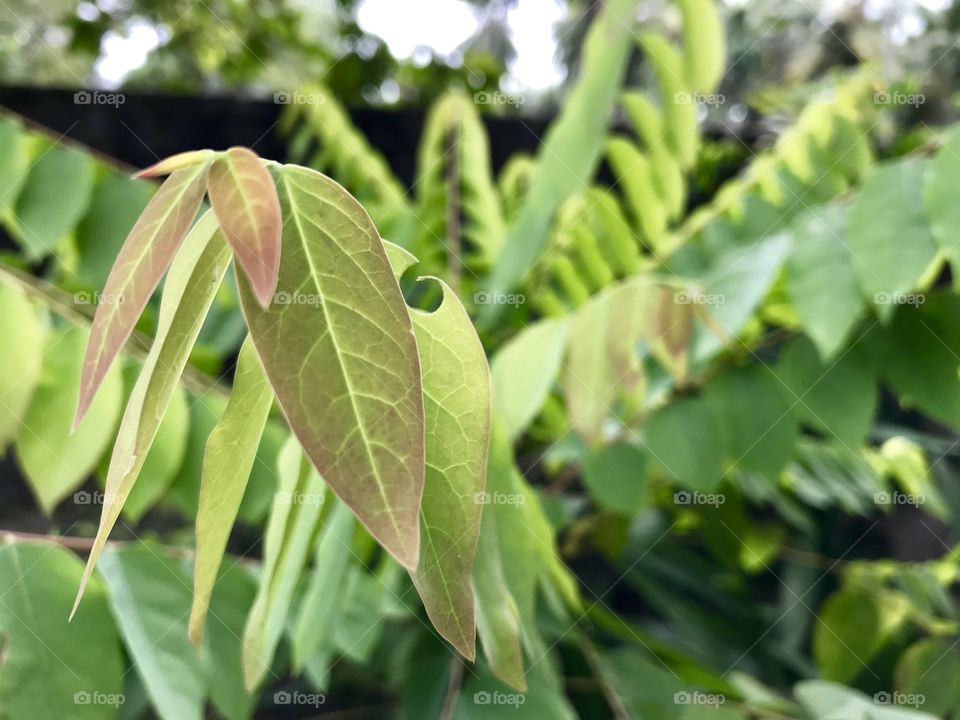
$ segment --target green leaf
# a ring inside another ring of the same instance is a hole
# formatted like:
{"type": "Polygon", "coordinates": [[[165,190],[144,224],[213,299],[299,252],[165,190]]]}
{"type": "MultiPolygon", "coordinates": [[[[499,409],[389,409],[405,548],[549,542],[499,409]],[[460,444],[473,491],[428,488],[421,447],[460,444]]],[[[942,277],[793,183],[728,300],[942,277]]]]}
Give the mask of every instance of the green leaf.
{"type": "Polygon", "coordinates": [[[483,348],[466,311],[453,291],[442,281],[443,299],[439,308],[431,313],[414,310],[411,314],[420,354],[424,399],[426,473],[421,508],[421,542],[419,563],[411,575],[434,627],[470,661],[475,657],[475,624],[471,573],[483,505],[479,500],[484,487],[491,418],[490,373],[483,348]]]}
{"type": "Polygon", "coordinates": [[[75,243],[78,256],[75,273],[79,280],[95,288],[103,287],[115,262],[129,231],[148,204],[157,190],[152,183],[133,179],[109,170],[93,190],[92,199],[85,215],[76,228],[75,243]]]}
{"type": "Polygon", "coordinates": [[[252,692],[268,672],[277,646],[282,636],[297,584],[308,558],[324,501],[326,490],[323,481],[304,456],[295,438],[291,437],[278,458],[279,487],[266,529],[262,573],[257,595],[244,627],[242,657],[245,687],[252,692]]]}
{"type": "Polygon", "coordinates": [[[185,455],[189,432],[189,407],[186,393],[179,384],[175,390],[157,431],[156,436],[148,452],[136,484],[132,487],[123,507],[123,513],[131,522],[135,523],[166,494],[176,477],[185,455]]]}
{"type": "Polygon", "coordinates": [[[493,673],[501,680],[521,692],[526,689],[521,642],[522,636],[518,604],[507,583],[502,556],[504,547],[498,537],[496,513],[488,510],[482,518],[473,570],[477,630],[488,663],[493,673]]]}
{"type": "Polygon", "coordinates": [[[101,457],[109,447],[120,412],[123,392],[120,367],[111,368],[104,380],[103,389],[94,402],[87,416],[74,433],[70,433],[74,402],[79,384],[85,344],[89,338],[86,329],[79,327],[67,327],[50,336],[44,351],[40,380],[17,432],[15,445],[18,459],[42,509],[49,515],[61,500],[75,490],[96,467],[101,457]]]}
{"type": "Polygon", "coordinates": [[[30,259],[37,260],[54,251],[75,227],[88,206],[94,182],[95,166],[89,154],[71,146],[55,144],[42,150],[30,169],[17,197],[15,211],[15,235],[30,259]]]}
{"type": "Polygon", "coordinates": [[[13,117],[4,116],[0,118],[0,146],[5,150],[0,156],[0,217],[7,223],[14,222],[13,211],[23,182],[30,168],[31,156],[30,151],[34,138],[25,132],[20,122],[13,117]]]}
{"type": "Polygon", "coordinates": [[[334,499],[334,506],[318,537],[314,553],[314,564],[293,633],[293,662],[295,668],[302,669],[312,654],[331,643],[338,616],[337,610],[345,583],[352,553],[352,542],[355,529],[354,516],[347,506],[334,499]]]}
{"type": "Polygon", "coordinates": [[[2,641],[2,671],[0,675],[0,707],[5,720],[36,720],[40,718],[68,718],[72,720],[102,720],[115,717],[117,704],[122,703],[122,662],[119,638],[108,610],[104,590],[99,582],[92,583],[85,608],[70,624],[65,620],[70,608],[72,588],[80,578],[82,566],[72,553],[56,545],[18,542],[8,535],[0,543],[0,587],[4,588],[0,609],[0,637],[2,641]]]}
{"type": "Polygon", "coordinates": [[[899,659],[895,672],[896,687],[900,693],[923,697],[923,710],[939,717],[947,717],[960,711],[960,688],[955,679],[960,676],[960,651],[957,650],[955,641],[941,638],[925,638],[910,646],[899,659]]]}
{"type": "MultiPolygon", "coordinates": [[[[855,690],[836,683],[816,680],[799,682],[794,688],[795,697],[811,720],[936,720],[936,716],[914,709],[878,703],[877,696],[884,696],[882,692],[871,698],[855,690]]],[[[886,692],[887,699],[891,696],[886,692]]]]}
{"type": "MultiPolygon", "coordinates": [[[[135,224],[118,255],[104,288],[94,319],[84,364],[74,424],[82,419],[107,371],[129,337],[140,315],[174,257],[198,211],[205,191],[207,164],[176,171],[161,186],[135,224]]],[[[201,232],[212,232],[214,223],[212,213],[201,232]]]]}
{"type": "Polygon", "coordinates": [[[709,404],[700,398],[688,398],[678,400],[657,411],[647,422],[645,440],[652,460],[683,487],[693,490],[707,492],[717,487],[722,478],[723,442],[723,432],[718,419],[709,404]]]}
{"type": "Polygon", "coordinates": [[[812,655],[822,678],[839,682],[848,682],[869,668],[871,660],[880,648],[884,640],[881,631],[881,614],[874,595],[866,589],[848,584],[828,598],[818,613],[818,622],[813,625],[812,655]]]}
{"type": "Polygon", "coordinates": [[[593,498],[601,505],[628,516],[634,515],[645,505],[647,498],[646,456],[642,450],[628,443],[618,443],[602,447],[592,452],[583,461],[583,480],[593,498]]]}
{"type": "Polygon", "coordinates": [[[715,0],[678,0],[683,19],[684,59],[685,76],[690,89],[705,93],[711,93],[719,83],[726,68],[726,41],[723,24],[715,0]]]}
{"type": "Polygon", "coordinates": [[[232,248],[238,264],[245,274],[261,306],[266,307],[270,305],[277,285],[280,256],[281,214],[277,191],[269,172],[255,153],[243,147],[231,147],[213,162],[209,172],[208,189],[211,204],[224,234],[232,248]]]}
{"type": "Polygon", "coordinates": [[[231,397],[223,415],[209,436],[203,461],[199,505],[196,521],[196,558],[194,572],[194,595],[189,627],[190,638],[196,645],[200,642],[209,601],[230,533],[237,516],[273,400],[273,394],[249,337],[240,350],[231,397]]]}
{"type": "MultiPolygon", "coordinates": [[[[24,419],[28,405],[40,378],[45,341],[45,330],[32,304],[21,290],[12,284],[0,279],[0,335],[11,348],[16,348],[16,352],[7,352],[0,354],[0,454],[5,449],[9,440],[13,438],[24,419]]],[[[4,126],[0,117],[0,135],[4,126]]]]}
{"type": "MultiPolygon", "coordinates": [[[[586,34],[581,53],[579,78],[565,100],[560,114],[548,130],[536,159],[527,195],[508,228],[503,248],[485,285],[491,293],[509,292],[533,265],[545,243],[552,215],[563,200],[582,189],[594,173],[602,155],[610,113],[616,101],[630,53],[635,2],[631,0],[614,0],[603,4],[586,34]]],[[[500,304],[483,305],[481,316],[486,323],[492,321],[504,307],[500,304]]]]}
{"type": "Polygon", "coordinates": [[[287,165],[275,170],[285,224],[277,295],[286,294],[290,302],[261,309],[247,280],[239,278],[241,303],[256,348],[281,408],[305,451],[333,489],[388,551],[409,568],[415,568],[419,557],[419,507],[423,486],[423,400],[417,349],[408,312],[378,235],[364,209],[337,184],[315,171],[287,165]]]}
{"type": "Polygon", "coordinates": [[[896,307],[895,296],[910,293],[936,257],[937,247],[924,216],[923,189],[928,160],[906,159],[879,167],[867,177],[851,207],[848,222],[848,240],[854,268],[865,296],[873,301],[881,318],[889,318],[896,307]]]}
{"type": "Polygon", "coordinates": [[[769,368],[759,363],[724,373],[712,381],[706,388],[705,397],[711,405],[723,431],[726,458],[737,468],[762,474],[774,482],[792,455],[794,442],[798,434],[798,428],[785,392],[786,389],[769,368]]]}
{"type": "Polygon", "coordinates": [[[563,318],[538,321],[526,327],[501,346],[491,361],[493,402],[497,415],[503,423],[508,436],[512,440],[518,438],[536,416],[546,400],[559,373],[568,335],[568,324],[563,318]]]}
{"type": "Polygon", "coordinates": [[[828,358],[836,354],[862,311],[863,299],[846,240],[847,211],[843,206],[815,206],[800,214],[792,221],[789,231],[792,237],[792,250],[787,262],[787,283],[790,300],[796,310],[805,331],[816,344],[821,356],[828,358]]]}
{"type": "Polygon", "coordinates": [[[111,609],[135,668],[159,717],[163,720],[198,720],[202,717],[206,690],[199,660],[186,635],[186,617],[190,601],[189,585],[177,561],[163,554],[161,546],[145,543],[107,548],[103,553],[98,570],[108,588],[111,609]]]}
{"type": "Polygon", "coordinates": [[[804,337],[797,337],[783,350],[776,371],[787,391],[786,395],[796,417],[809,426],[833,437],[853,449],[860,447],[868,432],[878,405],[878,391],[872,365],[862,352],[853,347],[828,364],[821,361],[813,342],[804,337]]]}
{"type": "Polygon", "coordinates": [[[229,248],[216,230],[212,213],[207,213],[190,235],[171,267],[162,296],[158,331],[132,392],[121,422],[106,479],[104,503],[97,534],[77,596],[77,605],[82,597],[85,584],[132,488],[137,479],[181,375],[206,314],[222,279],[230,258],[229,248]]]}

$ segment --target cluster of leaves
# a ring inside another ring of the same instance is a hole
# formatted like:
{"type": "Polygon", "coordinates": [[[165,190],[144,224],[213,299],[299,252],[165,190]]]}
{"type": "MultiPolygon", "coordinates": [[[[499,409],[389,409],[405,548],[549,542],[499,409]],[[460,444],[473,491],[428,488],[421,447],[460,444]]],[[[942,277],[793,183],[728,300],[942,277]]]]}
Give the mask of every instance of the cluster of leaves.
{"type": "MultiPolygon", "coordinates": [[[[620,91],[631,49],[632,0],[606,3],[586,36],[579,79],[535,158],[515,158],[495,181],[476,107],[459,94],[440,100],[426,122],[415,195],[410,196],[328,93],[323,103],[289,108],[293,153],[337,178],[352,194],[315,170],[263,161],[245,149],[187,153],[145,172],[171,175],[147,200],[109,275],[89,334],[37,311],[30,300],[51,294],[11,269],[2,288],[3,327],[25,352],[9,359],[1,427],[47,510],[79,486],[113,437],[128,374],[130,388],[104,481],[103,514],[86,568],[65,549],[9,539],[0,551],[0,573],[18,591],[0,613],[0,630],[14,641],[0,677],[3,716],[110,717],[114,707],[76,705],[75,692],[144,698],[162,718],[200,717],[207,699],[227,718],[249,717],[258,688],[292,672],[316,691],[350,692],[330,674],[343,657],[397,693],[402,717],[497,717],[511,701],[520,717],[746,718],[763,717],[926,719],[960,713],[951,675],[955,668],[957,556],[929,524],[956,523],[957,497],[933,472],[952,442],[929,433],[960,428],[957,295],[947,282],[959,259],[952,188],[960,174],[960,132],[913,155],[877,165],[873,149],[876,82],[869,68],[836,79],[768,149],[706,205],[689,212],[687,179],[699,149],[695,95],[713,91],[724,63],[721,26],[712,3],[683,0],[682,50],[665,34],[641,38],[658,92],[620,91]],[[177,404],[186,367],[222,293],[238,299],[248,337],[240,351],[230,398],[200,421],[177,404]],[[107,544],[107,535],[154,476],[178,467],[140,506],[141,513],[163,495],[184,498],[197,527],[194,553],[149,543],[107,544]],[[935,542],[937,559],[922,563],[850,558],[881,516],[903,500],[923,507],[919,522],[935,542]],[[151,346],[135,379],[114,362],[166,271],[151,346]],[[256,581],[245,562],[224,557],[233,520],[268,516],[256,581]],[[483,652],[466,679],[408,599],[416,591],[435,630],[470,661],[478,634],[483,652]],[[924,422],[924,434],[879,425],[882,398],[924,422]],[[83,672],[56,673],[57,692],[37,693],[29,667],[58,661],[83,672]],[[606,123],[620,100],[637,137],[610,136],[606,123]],[[58,632],[77,582],[88,592],[67,632],[58,632]],[[590,186],[605,154],[618,183],[590,186]],[[138,674],[121,689],[121,640],[138,674]],[[920,711],[883,703],[876,693],[895,691],[920,711]],[[404,297],[440,301],[432,314],[410,307],[404,297]],[[414,266],[449,281],[417,282],[407,272],[414,266]],[[164,441],[186,423],[190,432],[179,450],[164,441]],[[75,392],[81,398],[75,434],[69,435],[75,392]],[[537,474],[549,483],[544,492],[526,480],[537,474]]],[[[33,182],[47,207],[64,201],[32,176],[47,155],[17,144],[33,159],[0,174],[15,189],[3,221],[33,261],[54,250],[57,280],[81,264],[75,227],[89,200],[55,230],[23,220],[33,182]]]]}

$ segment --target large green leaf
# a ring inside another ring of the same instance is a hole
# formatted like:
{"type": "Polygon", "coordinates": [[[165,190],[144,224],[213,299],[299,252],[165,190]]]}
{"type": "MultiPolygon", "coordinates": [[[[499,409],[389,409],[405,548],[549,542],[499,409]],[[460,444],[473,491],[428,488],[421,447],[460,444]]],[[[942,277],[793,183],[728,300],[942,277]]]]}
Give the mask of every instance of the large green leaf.
{"type": "Polygon", "coordinates": [[[214,161],[209,172],[208,186],[210,201],[224,234],[232,248],[238,264],[248,279],[260,304],[265,307],[271,303],[276,286],[280,256],[281,224],[281,212],[273,179],[256,154],[244,147],[232,147],[214,161]]]}
{"type": "Polygon", "coordinates": [[[163,292],[158,331],[127,404],[114,447],[106,480],[104,504],[97,534],[77,596],[77,605],[81,599],[85,584],[132,488],[137,479],[184,368],[207,311],[219,286],[230,259],[229,247],[216,230],[212,213],[208,213],[190,234],[171,267],[163,292]]]}
{"type": "Polygon", "coordinates": [[[94,469],[109,446],[120,412],[122,400],[122,380],[119,366],[112,368],[105,377],[102,391],[95,400],[88,415],[72,434],[71,423],[88,331],[80,327],[66,327],[49,337],[45,348],[40,380],[17,432],[15,447],[19,461],[41,507],[48,513],[66,496],[76,489],[94,469]]]}
{"type": "MultiPolygon", "coordinates": [[[[547,132],[539,151],[526,197],[509,226],[503,248],[486,283],[492,294],[510,291],[533,265],[543,247],[552,215],[563,200],[582,189],[594,172],[602,154],[610,112],[615,104],[631,48],[633,22],[636,5],[635,0],[613,0],[603,4],[585,37],[581,56],[580,77],[563,104],[560,115],[547,132]]],[[[481,316],[486,323],[492,321],[504,307],[499,304],[483,305],[481,316]]]]}
{"type": "Polygon", "coordinates": [[[833,356],[838,350],[863,309],[863,300],[846,241],[846,228],[847,212],[844,206],[815,206],[795,218],[791,223],[792,249],[787,262],[787,284],[790,299],[806,332],[815,343],[821,355],[826,358],[833,356]]]}
{"type": "Polygon", "coordinates": [[[199,660],[186,635],[186,617],[190,602],[189,584],[178,562],[166,555],[160,546],[142,543],[107,548],[100,559],[99,572],[107,586],[112,611],[134,666],[159,717],[163,720],[198,720],[202,718],[206,688],[199,660]]]}
{"type": "Polygon", "coordinates": [[[871,660],[882,645],[881,612],[873,595],[867,589],[856,586],[846,586],[829,597],[818,613],[818,620],[813,627],[812,654],[822,678],[839,682],[848,682],[862,672],[867,673],[871,660]]]}
{"type": "Polygon", "coordinates": [[[203,461],[199,505],[196,521],[196,558],[194,572],[194,596],[190,622],[190,637],[194,643],[199,643],[210,598],[228,539],[239,509],[273,400],[273,394],[249,338],[241,348],[236,369],[232,394],[224,414],[209,436],[203,461]]]}
{"type": "Polygon", "coordinates": [[[3,648],[0,666],[0,712],[6,720],[37,720],[41,718],[62,718],[72,720],[103,720],[116,717],[118,705],[122,703],[122,663],[119,640],[108,610],[102,584],[92,582],[86,606],[71,623],[67,622],[73,586],[78,582],[82,568],[76,557],[64,548],[44,543],[22,543],[6,535],[0,542],[0,636],[3,648]]]}
{"type": "Polygon", "coordinates": [[[373,535],[405,566],[415,568],[419,557],[419,509],[424,472],[423,399],[416,344],[408,312],[377,232],[363,208],[337,184],[311,169],[288,166],[274,169],[281,202],[284,224],[277,296],[289,301],[263,308],[258,304],[248,281],[239,277],[241,303],[256,348],[282,410],[305,451],[331,487],[350,506],[373,535]]]}
{"type": "Polygon", "coordinates": [[[922,697],[924,710],[939,717],[947,717],[960,711],[960,688],[955,679],[960,676],[960,653],[954,640],[943,638],[925,638],[910,646],[899,659],[895,672],[897,690],[902,693],[922,697]]]}
{"type": "Polygon", "coordinates": [[[928,160],[907,159],[878,167],[865,181],[850,210],[848,221],[848,241],[854,268],[864,294],[874,303],[881,318],[890,318],[901,296],[910,293],[936,257],[937,248],[924,214],[923,189],[928,160]]]}
{"type": "MultiPolygon", "coordinates": [[[[8,442],[16,433],[23,420],[31,397],[40,378],[43,355],[45,330],[33,306],[24,293],[12,284],[0,279],[0,335],[11,348],[16,348],[16,352],[7,352],[0,354],[0,454],[4,450],[8,442]]],[[[0,123],[0,133],[3,127],[0,123]]]]}
{"type": "Polygon", "coordinates": [[[563,319],[548,319],[534,323],[519,332],[499,349],[491,361],[494,406],[505,427],[508,437],[512,440],[518,438],[540,410],[546,400],[559,373],[568,335],[568,323],[563,319]]]}
{"type": "Polygon", "coordinates": [[[280,482],[266,530],[261,580],[255,600],[244,627],[242,653],[245,686],[250,692],[256,688],[269,670],[278,644],[283,633],[298,581],[306,564],[323,507],[326,491],[323,481],[305,457],[295,438],[290,437],[277,460],[280,482]]]}
{"type": "Polygon", "coordinates": [[[431,314],[413,310],[412,319],[420,354],[424,399],[426,473],[421,508],[421,536],[420,559],[412,578],[436,629],[471,661],[475,655],[474,605],[471,573],[482,511],[481,494],[484,488],[491,418],[490,373],[483,348],[466,311],[455,293],[444,283],[442,305],[431,314]]]}
{"type": "Polygon", "coordinates": [[[38,259],[54,251],[68,236],[83,215],[89,202],[94,183],[95,165],[89,154],[77,148],[66,145],[55,144],[42,150],[31,167],[17,198],[15,210],[15,234],[30,258],[38,259]]]}
{"type": "MultiPolygon", "coordinates": [[[[78,397],[75,424],[83,417],[107,371],[131,333],[144,308],[174,257],[195,218],[205,192],[207,164],[176,171],[163,183],[133,227],[118,255],[104,287],[91,330],[91,338],[87,349],[78,397]]],[[[212,232],[214,220],[212,212],[202,227],[203,232],[212,232]]]]}
{"type": "Polygon", "coordinates": [[[956,231],[960,224],[960,203],[956,203],[956,182],[960,174],[960,128],[953,130],[949,138],[940,149],[928,168],[924,194],[924,207],[930,230],[936,242],[949,260],[955,275],[960,274],[960,235],[956,231]]]}

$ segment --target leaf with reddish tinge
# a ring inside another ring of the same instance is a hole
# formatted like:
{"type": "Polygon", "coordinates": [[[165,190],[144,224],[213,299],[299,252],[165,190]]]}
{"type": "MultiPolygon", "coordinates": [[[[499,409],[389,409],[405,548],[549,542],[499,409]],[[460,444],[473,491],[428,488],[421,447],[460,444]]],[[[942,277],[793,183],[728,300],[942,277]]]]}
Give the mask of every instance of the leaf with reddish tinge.
{"type": "Polygon", "coordinates": [[[208,167],[206,163],[174,172],[160,187],[130,232],[107,279],[94,319],[82,370],[77,409],[73,424],[75,429],[88,409],[107,371],[129,337],[136,323],[191,226],[204,196],[208,167]]]}
{"type": "Polygon", "coordinates": [[[408,568],[415,568],[420,554],[419,511],[424,479],[424,418],[420,367],[412,324],[381,240],[367,213],[342,187],[320,173],[300,167],[287,166],[274,168],[284,221],[277,296],[286,300],[261,308],[245,275],[238,275],[241,303],[254,344],[288,423],[321,475],[386,549],[408,568]]]}
{"type": "Polygon", "coordinates": [[[244,147],[232,147],[214,161],[209,173],[208,186],[210,201],[225,235],[233,250],[239,265],[247,277],[261,306],[268,307],[276,289],[280,257],[281,215],[279,201],[273,179],[256,154],[244,147]]]}
{"type": "Polygon", "coordinates": [[[208,211],[195,226],[172,265],[165,284],[160,309],[158,331],[132,391],[120,425],[107,474],[101,518],[74,607],[75,612],[89,577],[126,500],[139,475],[208,311],[230,261],[230,250],[217,229],[214,214],[208,211]]]}
{"type": "Polygon", "coordinates": [[[204,163],[212,159],[217,154],[214,150],[204,149],[203,150],[189,151],[170,156],[136,173],[134,177],[156,177],[168,175],[178,170],[204,163]]]}
{"type": "Polygon", "coordinates": [[[196,556],[194,568],[194,595],[189,627],[191,641],[199,645],[214,585],[231,530],[239,510],[273,400],[273,394],[249,337],[240,349],[231,396],[224,414],[209,436],[203,458],[199,504],[196,522],[196,556]]]}

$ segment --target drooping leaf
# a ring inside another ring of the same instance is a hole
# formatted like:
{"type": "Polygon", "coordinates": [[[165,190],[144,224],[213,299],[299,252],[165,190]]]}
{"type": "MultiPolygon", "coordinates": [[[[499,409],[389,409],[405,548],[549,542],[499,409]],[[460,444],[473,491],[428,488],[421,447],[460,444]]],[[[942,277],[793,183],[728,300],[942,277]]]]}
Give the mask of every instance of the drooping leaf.
{"type": "Polygon", "coordinates": [[[248,281],[239,277],[241,302],[254,344],[285,416],[307,454],[329,484],[374,535],[404,566],[415,568],[419,555],[419,507],[423,484],[423,401],[417,348],[406,306],[377,232],[363,208],[338,185],[315,171],[288,166],[275,170],[284,219],[283,242],[277,295],[286,294],[291,302],[260,308],[248,281]]]}
{"type": "Polygon", "coordinates": [[[97,534],[77,596],[77,605],[82,597],[85,584],[131,489],[136,481],[180,377],[205,316],[222,279],[230,258],[229,247],[216,230],[212,213],[208,213],[190,234],[171,267],[163,292],[158,331],[130,397],[120,425],[106,480],[104,503],[97,534]]]}
{"type": "Polygon", "coordinates": [[[337,618],[338,605],[341,599],[352,552],[351,544],[355,530],[355,519],[348,507],[334,499],[334,506],[319,535],[314,553],[314,564],[293,633],[294,668],[302,669],[312,654],[330,643],[337,618]]]}
{"type": "Polygon", "coordinates": [[[104,379],[103,389],[94,402],[87,417],[71,435],[71,423],[76,392],[79,385],[84,348],[89,335],[85,328],[67,327],[50,336],[45,347],[40,380],[18,430],[15,444],[18,459],[42,509],[49,514],[61,500],[75,490],[94,469],[109,446],[120,413],[123,393],[120,367],[111,368],[104,379]]]}
{"type": "Polygon", "coordinates": [[[242,656],[245,688],[252,692],[268,672],[286,623],[296,587],[308,558],[327,492],[323,481],[305,457],[295,438],[291,437],[282,450],[278,461],[279,487],[267,526],[264,544],[264,556],[261,580],[255,600],[245,625],[243,635],[242,656]]]}
{"type": "Polygon", "coordinates": [[[791,223],[789,232],[792,236],[792,250],[787,262],[787,284],[790,300],[796,310],[805,331],[816,344],[821,355],[827,359],[837,352],[863,308],[863,300],[847,244],[846,233],[847,212],[843,206],[813,206],[798,216],[791,223]]]}
{"type": "Polygon", "coordinates": [[[888,319],[896,308],[895,296],[910,293],[936,257],[937,247],[924,215],[923,190],[927,161],[922,159],[907,159],[879,167],[867,177],[850,210],[848,221],[848,241],[854,269],[866,299],[874,303],[881,318],[888,319]]]}
{"type": "Polygon", "coordinates": [[[103,553],[98,570],[108,589],[111,608],[125,645],[156,712],[162,720],[200,720],[203,715],[203,707],[206,690],[200,663],[186,636],[186,616],[190,601],[189,585],[179,563],[165,554],[161,547],[153,544],[142,543],[107,548],[103,553]]]}
{"type": "Polygon", "coordinates": [[[59,244],[66,239],[86,210],[93,189],[95,170],[94,162],[88,154],[75,147],[56,144],[42,149],[33,163],[17,197],[15,211],[15,234],[30,259],[39,259],[56,250],[59,244]]]}
{"type": "MultiPolygon", "coordinates": [[[[205,191],[207,164],[202,164],[175,172],[163,184],[151,200],[126,239],[107,280],[95,316],[85,359],[74,424],[79,423],[93,399],[105,374],[131,333],[136,322],[174,257],[198,211],[205,191]]],[[[212,215],[205,225],[212,226],[212,215]]]]}
{"type": "Polygon", "coordinates": [[[214,161],[209,171],[208,186],[210,202],[240,267],[248,279],[256,297],[263,307],[269,306],[277,285],[280,256],[281,214],[277,191],[270,173],[255,153],[243,147],[232,147],[214,161]]]}
{"type": "MultiPolygon", "coordinates": [[[[601,157],[610,113],[615,103],[625,70],[631,45],[631,21],[635,8],[634,0],[616,0],[603,4],[584,41],[581,57],[581,75],[563,104],[562,112],[550,128],[541,145],[530,180],[528,193],[509,226],[502,250],[486,284],[490,293],[509,292],[532,266],[546,240],[551,217],[561,202],[588,183],[601,157]]],[[[484,322],[492,321],[504,307],[499,304],[483,305],[481,317],[484,322]]]]}
{"type": "Polygon", "coordinates": [[[193,166],[205,164],[217,155],[214,151],[207,149],[188,151],[169,156],[146,168],[137,172],[135,177],[157,177],[171,174],[179,170],[193,166]]]}
{"type": "Polygon", "coordinates": [[[99,720],[115,717],[117,707],[122,701],[122,660],[119,638],[109,613],[102,583],[92,582],[87,605],[70,624],[66,620],[71,600],[71,587],[77,583],[83,569],[76,557],[66,549],[44,543],[23,543],[6,536],[0,541],[0,587],[4,588],[0,611],[0,636],[3,648],[0,666],[0,706],[4,718],[11,720],[35,720],[39,718],[69,718],[73,720],[99,720]]]}
{"type": "MultiPolygon", "coordinates": [[[[22,291],[8,282],[0,280],[0,335],[11,348],[16,348],[16,352],[7,352],[0,354],[0,453],[2,453],[24,419],[28,404],[40,378],[44,347],[45,330],[33,306],[22,291]]],[[[0,133],[4,126],[0,122],[0,133]]]]}
{"type": "Polygon", "coordinates": [[[523,670],[522,637],[518,605],[507,583],[502,560],[503,553],[513,551],[502,544],[498,535],[496,514],[489,508],[482,518],[473,570],[477,631],[488,663],[493,673],[504,682],[522,692],[527,688],[523,670]]]}
{"type": "Polygon", "coordinates": [[[190,639],[199,645],[210,598],[229,536],[239,509],[273,400],[273,394],[249,338],[241,348],[234,378],[233,391],[223,416],[209,435],[203,460],[198,512],[196,522],[196,557],[194,571],[194,590],[189,629],[190,639]]]}
{"type": "Polygon", "coordinates": [[[516,439],[537,415],[547,398],[560,370],[568,334],[568,323],[563,319],[548,319],[531,324],[518,333],[501,347],[491,361],[492,384],[495,410],[502,421],[508,436],[511,440],[516,439]]]}
{"type": "Polygon", "coordinates": [[[421,360],[424,401],[426,472],[421,508],[421,535],[420,558],[412,578],[435,628],[469,660],[475,657],[475,624],[471,573],[483,505],[477,500],[484,487],[491,418],[490,373],[483,348],[466,311],[453,291],[444,283],[442,305],[431,314],[413,310],[412,319],[421,360]]]}

